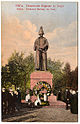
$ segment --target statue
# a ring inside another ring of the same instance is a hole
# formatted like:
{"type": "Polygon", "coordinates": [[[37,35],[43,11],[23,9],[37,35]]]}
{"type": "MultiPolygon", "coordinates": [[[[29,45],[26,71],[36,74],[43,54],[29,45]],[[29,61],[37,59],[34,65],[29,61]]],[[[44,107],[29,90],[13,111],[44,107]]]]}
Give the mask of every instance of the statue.
{"type": "Polygon", "coordinates": [[[34,51],[36,51],[36,57],[35,68],[36,70],[45,71],[47,70],[47,52],[49,45],[47,40],[44,36],[43,38],[44,33],[43,28],[41,25],[39,32],[40,37],[39,37],[35,40],[34,47],[34,51]]]}

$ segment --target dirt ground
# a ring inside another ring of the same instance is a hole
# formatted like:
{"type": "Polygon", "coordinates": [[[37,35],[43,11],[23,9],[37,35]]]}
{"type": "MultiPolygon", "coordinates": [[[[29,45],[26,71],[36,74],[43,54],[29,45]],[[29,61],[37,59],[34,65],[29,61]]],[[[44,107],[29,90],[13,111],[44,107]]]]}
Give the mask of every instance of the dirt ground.
{"type": "Polygon", "coordinates": [[[77,114],[73,114],[69,111],[71,110],[66,110],[63,108],[21,108],[23,109],[19,109],[21,110],[13,114],[4,116],[2,121],[5,122],[77,122],[78,120],[78,116],[77,114]]]}

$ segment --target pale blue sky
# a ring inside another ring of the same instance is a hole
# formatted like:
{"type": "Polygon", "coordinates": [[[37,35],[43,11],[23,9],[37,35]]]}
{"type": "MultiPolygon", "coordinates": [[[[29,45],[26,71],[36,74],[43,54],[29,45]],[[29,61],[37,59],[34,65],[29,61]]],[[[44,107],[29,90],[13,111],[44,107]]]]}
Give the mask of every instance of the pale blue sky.
{"type": "Polygon", "coordinates": [[[32,23],[36,24],[38,29],[36,30],[38,30],[41,24],[42,24],[46,31],[47,33],[47,31],[51,31],[57,27],[61,27],[66,26],[72,22],[72,21],[76,21],[77,17],[77,3],[73,2],[69,3],[71,2],[59,3],[61,2],[56,3],[58,2],[54,3],[56,2],[47,2],[46,4],[49,5],[64,5],[64,7],[62,8],[56,8],[56,10],[54,11],[49,11],[51,10],[47,11],[48,10],[42,11],[35,11],[37,10],[30,11],[22,10],[24,11],[17,11],[15,6],[16,6],[17,3],[19,4],[20,3],[24,6],[24,10],[26,7],[26,4],[35,5],[39,4],[40,6],[41,4],[45,5],[45,3],[46,2],[41,3],[39,2],[35,3],[35,2],[2,2],[2,10],[5,14],[7,17],[7,15],[10,16],[15,16],[15,15],[22,21],[27,19],[31,20],[32,23]]]}

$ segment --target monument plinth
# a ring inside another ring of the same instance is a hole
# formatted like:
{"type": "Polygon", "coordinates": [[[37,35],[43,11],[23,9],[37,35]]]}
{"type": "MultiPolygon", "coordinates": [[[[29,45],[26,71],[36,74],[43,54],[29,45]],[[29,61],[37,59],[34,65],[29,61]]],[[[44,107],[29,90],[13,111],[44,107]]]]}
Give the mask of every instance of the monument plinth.
{"type": "Polygon", "coordinates": [[[36,72],[32,72],[30,76],[31,81],[30,86],[31,84],[31,91],[36,84],[37,83],[40,81],[44,81],[50,84],[52,88],[52,81],[53,75],[48,71],[34,71],[36,72]]]}

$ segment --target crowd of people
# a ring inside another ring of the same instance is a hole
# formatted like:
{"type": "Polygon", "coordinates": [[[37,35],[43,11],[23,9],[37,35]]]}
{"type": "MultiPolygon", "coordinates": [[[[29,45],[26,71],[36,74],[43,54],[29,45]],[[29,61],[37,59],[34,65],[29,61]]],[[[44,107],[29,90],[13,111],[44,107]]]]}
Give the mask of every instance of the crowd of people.
{"type": "MultiPolygon", "coordinates": [[[[78,91],[77,91],[70,89],[66,89],[65,93],[64,94],[64,101],[66,104],[66,110],[70,109],[71,113],[78,114],[78,91]]],[[[57,100],[62,100],[62,92],[60,90],[58,93],[57,100]]]]}
{"type": "Polygon", "coordinates": [[[11,90],[13,89],[5,90],[7,89],[2,89],[2,95],[1,93],[2,97],[2,115],[5,114],[7,114],[15,112],[15,111],[19,111],[21,104],[21,94],[18,88],[16,91],[11,90]]]}
{"type": "MultiPolygon", "coordinates": [[[[2,89],[2,101],[1,99],[2,103],[2,108],[1,106],[2,110],[2,115],[6,114],[13,113],[16,111],[20,111],[18,110],[22,107],[21,104],[21,93],[19,89],[18,89],[15,91],[11,90],[13,89],[5,90],[7,89],[2,89]]],[[[71,113],[78,114],[78,92],[71,89],[69,90],[70,89],[66,89],[64,96],[65,96],[64,101],[66,104],[66,110],[70,109],[71,113]]],[[[30,97],[30,92],[28,89],[26,92],[25,100],[28,106],[35,106],[33,105],[37,106],[37,102],[40,102],[39,98],[36,100],[34,104],[32,104],[30,97]]],[[[62,102],[62,93],[60,90],[58,93],[57,100],[61,100],[62,102]]]]}

